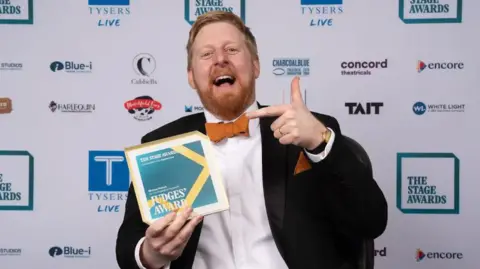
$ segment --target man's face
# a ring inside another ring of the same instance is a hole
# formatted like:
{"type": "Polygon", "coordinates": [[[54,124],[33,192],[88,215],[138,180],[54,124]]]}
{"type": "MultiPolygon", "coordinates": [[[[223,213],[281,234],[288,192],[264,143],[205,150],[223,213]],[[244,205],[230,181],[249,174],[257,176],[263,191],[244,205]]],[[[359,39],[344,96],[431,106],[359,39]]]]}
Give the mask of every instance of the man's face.
{"type": "Polygon", "coordinates": [[[199,32],[192,47],[192,55],[191,68],[188,72],[189,83],[192,88],[196,89],[205,108],[212,113],[224,120],[230,120],[239,116],[255,99],[255,80],[259,75],[259,61],[255,59],[248,49],[244,35],[234,26],[225,22],[218,22],[206,25],[199,32]]]}

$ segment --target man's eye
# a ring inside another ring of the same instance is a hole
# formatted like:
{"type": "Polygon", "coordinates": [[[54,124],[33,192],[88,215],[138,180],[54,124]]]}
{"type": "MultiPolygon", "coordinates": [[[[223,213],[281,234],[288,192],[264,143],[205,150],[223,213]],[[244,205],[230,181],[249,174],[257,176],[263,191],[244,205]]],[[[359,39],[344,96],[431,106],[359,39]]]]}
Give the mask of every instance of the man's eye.
{"type": "Polygon", "coordinates": [[[213,53],[211,52],[206,52],[202,54],[201,53],[201,57],[207,57],[211,55],[213,53]]]}
{"type": "Polygon", "coordinates": [[[234,48],[228,48],[227,51],[230,52],[237,52],[238,50],[234,48]]]}

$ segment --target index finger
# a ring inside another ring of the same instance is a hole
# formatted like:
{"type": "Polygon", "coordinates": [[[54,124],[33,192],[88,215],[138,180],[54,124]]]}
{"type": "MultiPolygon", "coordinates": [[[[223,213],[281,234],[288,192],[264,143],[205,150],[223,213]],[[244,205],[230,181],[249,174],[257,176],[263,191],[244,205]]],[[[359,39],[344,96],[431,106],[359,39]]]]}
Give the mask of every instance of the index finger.
{"type": "Polygon", "coordinates": [[[279,116],[283,114],[290,108],[290,104],[283,104],[285,105],[271,106],[263,108],[250,112],[247,113],[246,116],[251,119],[253,119],[263,117],[279,116]]]}

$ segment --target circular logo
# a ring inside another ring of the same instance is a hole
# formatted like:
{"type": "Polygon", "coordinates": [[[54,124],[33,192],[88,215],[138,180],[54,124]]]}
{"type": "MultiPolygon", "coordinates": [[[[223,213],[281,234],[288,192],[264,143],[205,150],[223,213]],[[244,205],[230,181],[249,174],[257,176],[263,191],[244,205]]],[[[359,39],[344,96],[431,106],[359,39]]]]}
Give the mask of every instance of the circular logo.
{"type": "Polygon", "coordinates": [[[422,102],[416,102],[413,106],[412,108],[413,112],[417,115],[423,115],[427,110],[427,106],[422,102]]]}
{"type": "Polygon", "coordinates": [[[50,70],[54,72],[59,71],[64,69],[64,64],[58,61],[57,61],[50,63],[50,70]]]}
{"type": "Polygon", "coordinates": [[[281,75],[285,74],[285,72],[286,72],[284,68],[276,68],[273,70],[273,74],[278,75],[276,76],[281,75]]]}
{"type": "Polygon", "coordinates": [[[49,255],[52,257],[58,256],[63,254],[63,250],[59,247],[57,246],[55,246],[49,249],[49,255]]]}
{"type": "Polygon", "coordinates": [[[156,67],[156,63],[155,59],[152,55],[145,53],[141,53],[136,56],[133,61],[133,67],[135,71],[138,75],[150,77],[149,76],[155,71],[156,67]]]}

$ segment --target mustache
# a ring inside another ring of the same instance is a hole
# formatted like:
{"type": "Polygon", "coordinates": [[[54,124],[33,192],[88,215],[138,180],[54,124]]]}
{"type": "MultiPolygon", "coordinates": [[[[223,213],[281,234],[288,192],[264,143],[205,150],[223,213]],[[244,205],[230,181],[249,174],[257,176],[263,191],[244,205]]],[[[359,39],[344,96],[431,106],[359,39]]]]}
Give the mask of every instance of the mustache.
{"type": "Polygon", "coordinates": [[[229,65],[228,66],[222,67],[214,67],[211,72],[211,74],[210,76],[212,80],[215,80],[217,77],[222,76],[230,76],[235,77],[235,72],[234,68],[229,65]]]}

